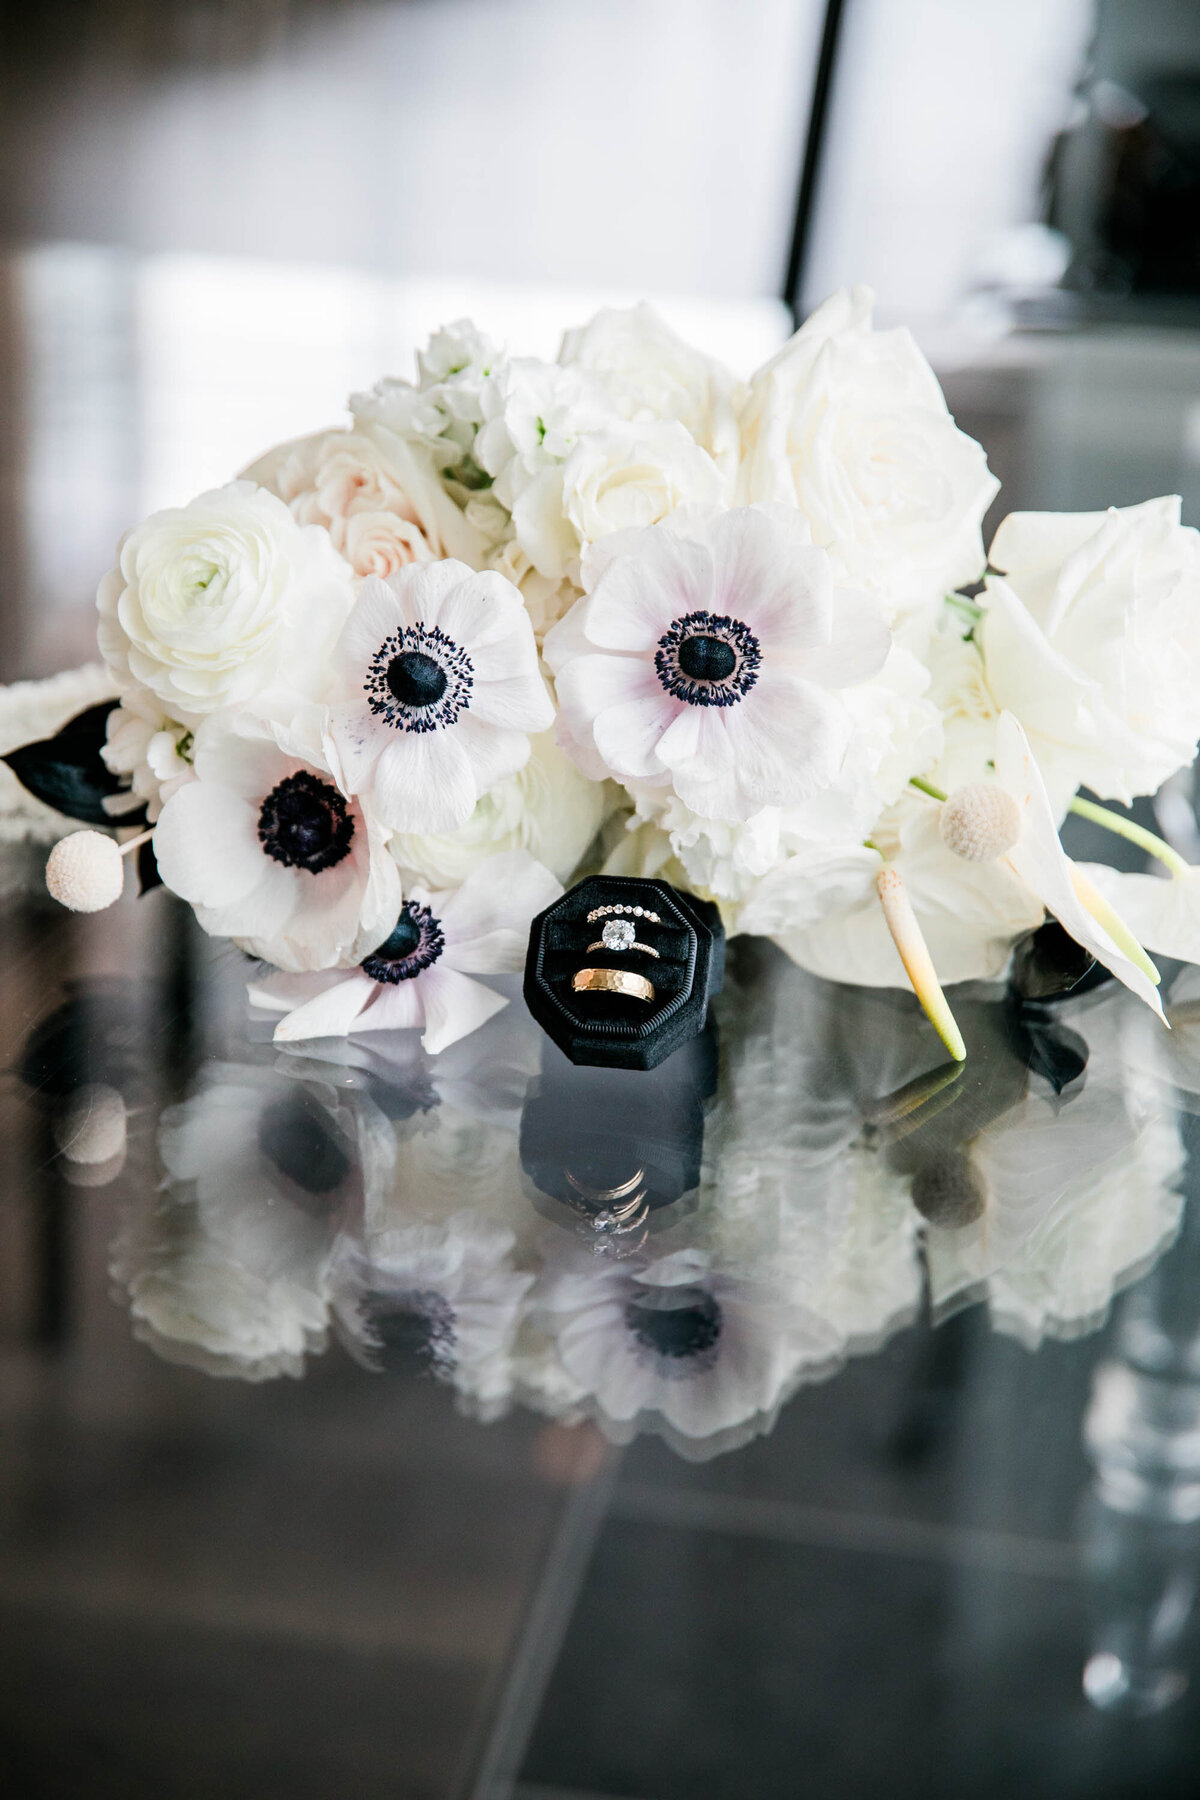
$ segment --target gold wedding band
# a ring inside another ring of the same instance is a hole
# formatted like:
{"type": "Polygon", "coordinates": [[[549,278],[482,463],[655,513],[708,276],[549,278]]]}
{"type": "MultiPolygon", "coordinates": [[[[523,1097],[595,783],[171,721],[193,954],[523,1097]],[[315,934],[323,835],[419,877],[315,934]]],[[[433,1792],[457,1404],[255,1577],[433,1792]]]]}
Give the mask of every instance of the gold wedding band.
{"type": "Polygon", "coordinates": [[[655,999],[655,990],[653,984],[642,976],[621,970],[602,968],[584,968],[577,971],[571,980],[574,992],[597,991],[634,997],[649,1003],[655,999]]]}
{"type": "Polygon", "coordinates": [[[567,1183],[583,1198],[600,1203],[610,1203],[628,1198],[646,1180],[646,1168],[641,1164],[632,1176],[619,1185],[605,1188],[596,1188],[585,1183],[569,1169],[563,1169],[567,1183]]]}
{"type": "MultiPolygon", "coordinates": [[[[636,940],[621,946],[621,953],[628,951],[640,951],[649,955],[658,960],[660,953],[651,946],[636,940]]],[[[597,951],[612,950],[615,946],[608,945],[601,939],[592,943],[587,946],[588,953],[597,951]]]]}

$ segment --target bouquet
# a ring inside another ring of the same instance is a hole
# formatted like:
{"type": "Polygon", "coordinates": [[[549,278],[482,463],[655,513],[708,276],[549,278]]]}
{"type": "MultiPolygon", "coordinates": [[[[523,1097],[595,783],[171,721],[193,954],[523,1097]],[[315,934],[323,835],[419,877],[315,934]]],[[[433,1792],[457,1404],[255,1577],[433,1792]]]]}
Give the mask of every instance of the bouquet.
{"type": "Polygon", "coordinates": [[[847,983],[913,986],[953,1056],[965,1053],[943,986],[1003,974],[1015,943],[1052,916],[1087,953],[1160,1013],[1153,952],[1200,961],[1200,892],[1195,871],[1159,839],[1100,803],[1149,794],[1194,757],[1200,725],[1200,539],[1171,497],[1097,515],[1010,514],[985,553],[980,524],[998,488],[981,448],[956,427],[933,374],[907,330],[874,330],[868,290],[837,293],[747,382],[684,342],[648,307],[605,311],[565,337],[557,362],[509,356],[463,321],[434,335],[412,381],[389,378],[350,400],[350,424],[272,449],[234,481],[134,527],[99,590],[99,645],[109,689],[96,765],[48,791],[55,738],[7,758],[38,797],[110,830],[71,834],[52,850],[46,879],[69,906],[99,908],[121,892],[122,853],[149,840],[161,882],[192,905],[202,926],[272,966],[251,988],[285,1040],[419,1025],[434,1052],[484,1021],[504,1000],[478,977],[521,966],[530,918],[582,872],[660,877],[719,905],[727,930],[770,936],[807,970],[847,983]],[[1071,810],[1133,838],[1165,867],[1165,878],[1072,864],[1057,833],[1071,810]],[[92,813],[62,803],[82,786],[92,813]]]}

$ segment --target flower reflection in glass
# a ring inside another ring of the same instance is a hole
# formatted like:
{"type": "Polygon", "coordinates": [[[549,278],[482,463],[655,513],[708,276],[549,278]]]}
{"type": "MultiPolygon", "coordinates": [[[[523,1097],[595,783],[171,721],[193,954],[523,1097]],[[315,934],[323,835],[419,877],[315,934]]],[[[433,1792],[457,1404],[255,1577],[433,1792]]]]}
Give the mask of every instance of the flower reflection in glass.
{"type": "Polygon", "coordinates": [[[168,1360],[252,1381],[303,1373],[306,1357],[325,1348],[332,1291],[331,1272],[338,1233],[348,1212],[363,1205],[363,1179],[388,1180],[394,1158],[388,1130],[368,1099],[356,1095],[351,1109],[331,1087],[298,1082],[254,1065],[214,1064],[200,1092],[162,1113],[158,1143],[168,1180],[148,1205],[128,1218],[113,1252],[112,1274],[128,1291],[136,1335],[168,1360]]]}
{"type": "Polygon", "coordinates": [[[535,1309],[553,1345],[554,1374],[533,1375],[532,1387],[542,1385],[547,1393],[569,1392],[619,1430],[659,1419],[673,1437],[688,1444],[767,1427],[805,1353],[817,1348],[813,1361],[834,1359],[836,1335],[776,1283],[736,1273],[715,1271],[701,1251],[685,1250],[655,1259],[562,1268],[549,1272],[535,1297],[535,1309]]]}

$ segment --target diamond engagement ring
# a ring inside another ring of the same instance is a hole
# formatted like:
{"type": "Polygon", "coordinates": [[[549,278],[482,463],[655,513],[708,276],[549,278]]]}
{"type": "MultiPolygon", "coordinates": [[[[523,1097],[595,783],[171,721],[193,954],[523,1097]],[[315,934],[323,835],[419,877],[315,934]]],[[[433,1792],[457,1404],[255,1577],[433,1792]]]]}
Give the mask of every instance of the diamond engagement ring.
{"type": "Polygon", "coordinates": [[[662,922],[658,914],[652,910],[638,906],[632,906],[621,904],[611,904],[595,908],[586,915],[586,923],[592,923],[606,916],[616,914],[634,918],[641,918],[650,923],[658,924],[662,922]]]}
{"type": "Polygon", "coordinates": [[[605,920],[600,939],[587,946],[588,952],[603,950],[618,952],[637,950],[659,959],[659,952],[651,946],[636,939],[634,923],[629,918],[614,918],[605,920]]]}

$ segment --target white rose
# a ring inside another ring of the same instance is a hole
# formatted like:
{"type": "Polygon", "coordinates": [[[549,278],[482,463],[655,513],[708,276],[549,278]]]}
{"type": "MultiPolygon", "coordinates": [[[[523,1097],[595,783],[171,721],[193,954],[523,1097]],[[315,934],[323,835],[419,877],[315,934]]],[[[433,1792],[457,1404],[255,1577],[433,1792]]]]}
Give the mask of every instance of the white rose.
{"type": "Polygon", "coordinates": [[[299,525],[280,498],[244,480],[200,496],[188,506],[156,513],[122,539],[118,566],[102,581],[98,595],[100,650],[120,687],[144,686],[157,696],[169,716],[191,726],[220,708],[247,704],[284,684],[301,687],[318,681],[355,598],[351,572],[322,528],[299,525]]]}
{"type": "Polygon", "coordinates": [[[720,504],[729,500],[729,491],[714,462],[677,422],[621,422],[582,437],[563,466],[544,471],[529,484],[515,502],[513,520],[518,540],[542,574],[553,579],[577,578],[579,550],[617,531],[657,524],[685,503],[720,504]]]}
{"type": "Polygon", "coordinates": [[[243,476],[282,498],[300,524],[322,526],[358,576],[386,575],[412,561],[424,561],[444,552],[447,537],[456,539],[464,530],[461,514],[444,491],[426,456],[366,424],[358,431],[332,430],[277,446],[243,471],[243,476]],[[448,516],[450,523],[446,535],[441,527],[448,516]]]}
{"type": "Polygon", "coordinates": [[[456,832],[442,835],[395,834],[391,849],[400,865],[434,888],[458,886],[480,861],[498,852],[526,850],[564,883],[571,877],[612,805],[614,789],[583,777],[555,743],[552,730],[532,737],[530,760],[515,774],[504,779],[478,802],[468,822],[456,832]]]}
{"type": "Polygon", "coordinates": [[[728,477],[735,473],[739,454],[739,431],[734,405],[738,384],[731,371],[678,336],[647,302],[627,309],[602,309],[587,325],[565,333],[559,362],[586,369],[600,380],[623,417],[630,419],[678,420],[728,477]]]}
{"type": "Polygon", "coordinates": [[[870,289],[858,288],[833,295],[750,382],[740,409],[743,459],[738,482],[742,502],[781,501],[798,506],[811,525],[814,541],[828,549],[846,584],[871,587],[890,603],[893,612],[907,611],[980,576],[984,563],[979,524],[997,488],[980,446],[956,428],[929,365],[906,330],[872,331],[870,289]]]}
{"type": "Polygon", "coordinates": [[[1180,525],[1180,498],[1164,496],[1133,507],[1092,514],[1013,514],[1001,523],[990,551],[990,563],[1003,574],[988,580],[981,637],[986,681],[998,707],[1010,710],[1024,725],[1054,799],[1064,807],[1077,786],[1084,783],[1100,796],[1128,803],[1136,795],[1154,792],[1169,775],[1192,761],[1200,728],[1200,533],[1180,525]]]}

